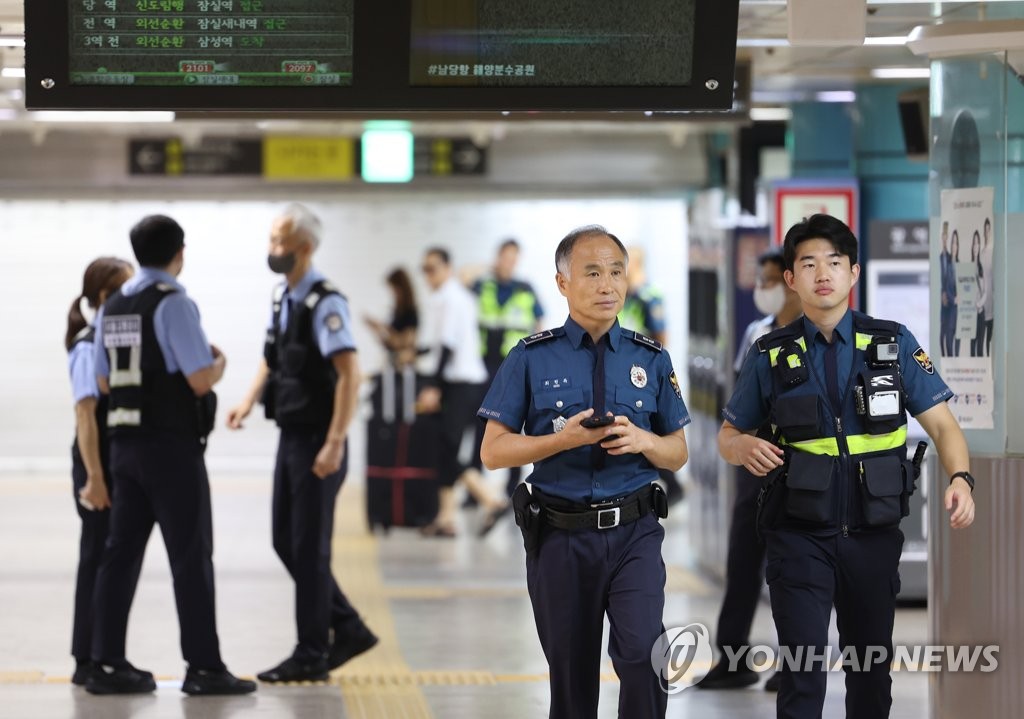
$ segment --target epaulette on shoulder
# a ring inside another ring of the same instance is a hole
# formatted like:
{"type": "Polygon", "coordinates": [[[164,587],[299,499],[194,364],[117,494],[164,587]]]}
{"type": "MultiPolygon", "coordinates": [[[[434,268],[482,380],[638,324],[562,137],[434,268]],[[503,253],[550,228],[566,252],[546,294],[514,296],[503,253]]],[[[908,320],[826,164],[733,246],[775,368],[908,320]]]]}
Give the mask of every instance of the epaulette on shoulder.
{"type": "Polygon", "coordinates": [[[898,334],[901,326],[898,322],[887,320],[877,319],[863,313],[854,311],[853,314],[853,322],[856,330],[869,334],[886,334],[894,336],[898,334]]]}
{"type": "Polygon", "coordinates": [[[663,346],[659,341],[633,330],[622,329],[623,335],[627,338],[638,344],[646,347],[656,352],[662,352],[663,346]]]}
{"type": "Polygon", "coordinates": [[[155,286],[157,290],[164,294],[168,294],[179,291],[175,287],[167,283],[161,282],[157,282],[155,286]]]}
{"type": "Polygon", "coordinates": [[[330,295],[337,295],[346,300],[344,295],[331,283],[327,280],[320,280],[313,285],[308,294],[305,303],[311,310],[317,306],[321,300],[330,295]]]}
{"type": "Polygon", "coordinates": [[[529,346],[544,342],[564,334],[564,328],[554,328],[556,329],[547,330],[539,332],[524,338],[522,340],[525,346],[529,347],[529,346]]]}
{"type": "Polygon", "coordinates": [[[763,353],[788,341],[794,340],[803,335],[802,317],[800,317],[786,326],[777,329],[759,338],[755,343],[759,352],[763,353]]]}

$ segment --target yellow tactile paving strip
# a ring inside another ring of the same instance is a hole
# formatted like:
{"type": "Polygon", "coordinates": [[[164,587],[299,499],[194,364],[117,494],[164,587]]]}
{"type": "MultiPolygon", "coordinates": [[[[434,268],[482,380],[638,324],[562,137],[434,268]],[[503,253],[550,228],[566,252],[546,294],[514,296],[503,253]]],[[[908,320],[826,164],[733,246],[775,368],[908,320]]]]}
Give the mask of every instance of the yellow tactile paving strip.
{"type": "Polygon", "coordinates": [[[416,673],[410,670],[403,657],[380,570],[378,542],[375,536],[369,533],[365,521],[364,498],[359,490],[350,484],[339,497],[332,554],[334,573],[346,594],[381,640],[370,652],[346,664],[332,675],[332,679],[341,685],[347,719],[376,719],[380,717],[418,719],[432,718],[433,714],[420,688],[416,673]]]}

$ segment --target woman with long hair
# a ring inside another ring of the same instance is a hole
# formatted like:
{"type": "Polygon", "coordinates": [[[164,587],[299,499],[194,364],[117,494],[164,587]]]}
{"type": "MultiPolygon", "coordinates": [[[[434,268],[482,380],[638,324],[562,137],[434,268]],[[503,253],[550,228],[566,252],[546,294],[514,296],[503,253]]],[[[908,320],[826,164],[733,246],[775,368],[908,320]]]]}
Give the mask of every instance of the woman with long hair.
{"type": "Polygon", "coordinates": [[[392,365],[399,369],[413,363],[416,357],[416,338],[419,321],[418,311],[411,279],[403,268],[395,268],[385,278],[393,296],[393,308],[390,322],[384,323],[369,317],[364,318],[389,353],[392,365]]]}
{"type": "Polygon", "coordinates": [[[132,265],[127,261],[111,257],[102,257],[91,262],[85,270],[81,294],[72,302],[68,315],[65,339],[76,417],[76,434],[72,449],[73,494],[82,524],[79,549],[79,562],[76,585],[72,645],[72,654],[77,664],[71,681],[77,685],[84,685],[93,669],[90,656],[93,621],[93,590],[101,556],[108,532],[112,489],[107,482],[106,403],[97,386],[94,355],[94,328],[86,316],[94,317],[97,310],[133,273],[132,265]]]}

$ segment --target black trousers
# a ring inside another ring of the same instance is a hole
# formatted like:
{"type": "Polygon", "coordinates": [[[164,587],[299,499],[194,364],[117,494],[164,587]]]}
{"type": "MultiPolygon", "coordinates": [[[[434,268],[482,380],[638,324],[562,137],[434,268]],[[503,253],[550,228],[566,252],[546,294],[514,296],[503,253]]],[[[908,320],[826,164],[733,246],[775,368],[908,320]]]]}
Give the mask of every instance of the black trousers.
{"type": "MultiPolygon", "coordinates": [[[[767,577],[780,648],[795,657],[800,647],[806,657],[808,646],[820,657],[828,650],[828,631],[831,609],[835,606],[841,651],[853,648],[860,663],[866,663],[869,648],[884,648],[885,656],[872,656],[874,663],[864,671],[852,671],[846,665],[846,719],[886,719],[891,709],[891,683],[892,639],[896,599],[900,586],[898,565],[903,543],[903,534],[894,527],[888,530],[821,537],[795,531],[777,530],[767,533],[767,577]]],[[[820,719],[826,691],[826,673],[820,668],[807,670],[806,665],[793,670],[784,666],[781,672],[776,715],[780,719],[820,719]]]]}
{"type": "Polygon", "coordinates": [[[620,681],[619,718],[652,719],[665,717],[668,699],[651,661],[652,649],[664,630],[662,622],[666,573],[661,551],[665,531],[652,513],[633,522],[615,528],[569,531],[549,528],[536,557],[527,556],[527,580],[539,638],[549,665],[551,698],[549,719],[596,719],[598,709],[603,623],[606,612],[610,623],[609,655],[620,681]]]}
{"type": "Polygon", "coordinates": [[[169,434],[114,436],[111,440],[111,472],[118,494],[111,511],[109,535],[97,579],[95,596],[96,620],[92,649],[93,659],[108,664],[124,660],[127,623],[147,544],[154,524],[159,524],[169,560],[180,627],[180,638],[183,657],[192,668],[217,670],[223,668],[216,629],[214,579],[212,558],[213,542],[209,482],[200,446],[196,439],[169,434]]]}
{"type": "MultiPolygon", "coordinates": [[[[78,503],[79,491],[86,485],[87,473],[76,443],[72,448],[72,477],[74,505],[81,521],[81,530],[79,544],[79,560],[76,579],[71,654],[78,661],[90,660],[94,624],[93,599],[97,576],[104,548],[109,532],[111,510],[88,511],[78,503]]],[[[109,494],[113,499],[113,487],[107,458],[103,457],[103,468],[109,494]]]]}
{"type": "Polygon", "coordinates": [[[281,429],[274,474],[272,517],[273,547],[295,583],[295,612],[298,640],[293,656],[301,661],[308,662],[325,657],[329,647],[329,631],[332,627],[345,632],[361,623],[359,615],[339,588],[331,570],[331,548],[336,498],[347,472],[347,445],[340,470],[322,479],[312,473],[314,461],[326,438],[326,430],[285,427],[281,429]]]}
{"type": "Polygon", "coordinates": [[[451,382],[442,385],[440,450],[438,454],[438,480],[441,487],[452,487],[458,478],[470,465],[459,462],[459,450],[466,431],[476,420],[476,413],[483,399],[486,389],[486,384],[451,382]]]}
{"type": "Polygon", "coordinates": [[[735,500],[730,525],[724,596],[718,619],[715,643],[724,651],[725,646],[737,651],[740,647],[749,645],[749,635],[755,613],[759,603],[764,579],[763,566],[765,554],[764,546],[758,538],[756,528],[756,502],[762,481],[742,467],[737,467],[735,500]]]}

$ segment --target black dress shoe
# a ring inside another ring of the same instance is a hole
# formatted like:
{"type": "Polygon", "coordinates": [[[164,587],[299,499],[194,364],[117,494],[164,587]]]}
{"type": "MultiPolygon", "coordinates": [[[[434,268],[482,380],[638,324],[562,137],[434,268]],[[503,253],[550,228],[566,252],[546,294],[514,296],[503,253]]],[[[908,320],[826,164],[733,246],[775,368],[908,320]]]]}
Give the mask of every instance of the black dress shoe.
{"type": "Polygon", "coordinates": [[[764,691],[774,692],[778,692],[781,679],[781,674],[777,671],[765,681],[764,691]]]}
{"type": "Polygon", "coordinates": [[[305,662],[290,657],[278,665],[257,675],[260,681],[271,683],[313,681],[326,681],[328,677],[328,668],[327,661],[323,659],[305,662]]]}
{"type": "Polygon", "coordinates": [[[71,684],[78,686],[84,686],[89,678],[97,668],[97,664],[89,660],[77,661],[75,670],[71,678],[71,684]]]}
{"type": "Polygon", "coordinates": [[[330,648],[327,661],[329,669],[335,669],[356,656],[369,650],[378,643],[378,638],[363,624],[356,631],[335,630],[334,639],[330,648]]]}
{"type": "Polygon", "coordinates": [[[100,695],[146,693],[156,690],[156,685],[152,673],[145,670],[137,669],[126,661],[116,665],[96,664],[92,673],[86,680],[85,687],[89,693],[100,695]]]}
{"type": "Polygon", "coordinates": [[[722,660],[717,663],[701,681],[696,684],[697,688],[713,690],[743,688],[758,683],[758,674],[744,665],[735,671],[730,671],[728,661],[722,660]]]}
{"type": "Polygon", "coordinates": [[[226,668],[221,670],[204,670],[194,669],[190,667],[187,672],[181,688],[182,692],[195,696],[228,695],[238,695],[252,693],[257,689],[254,681],[240,679],[231,674],[226,668]]]}

